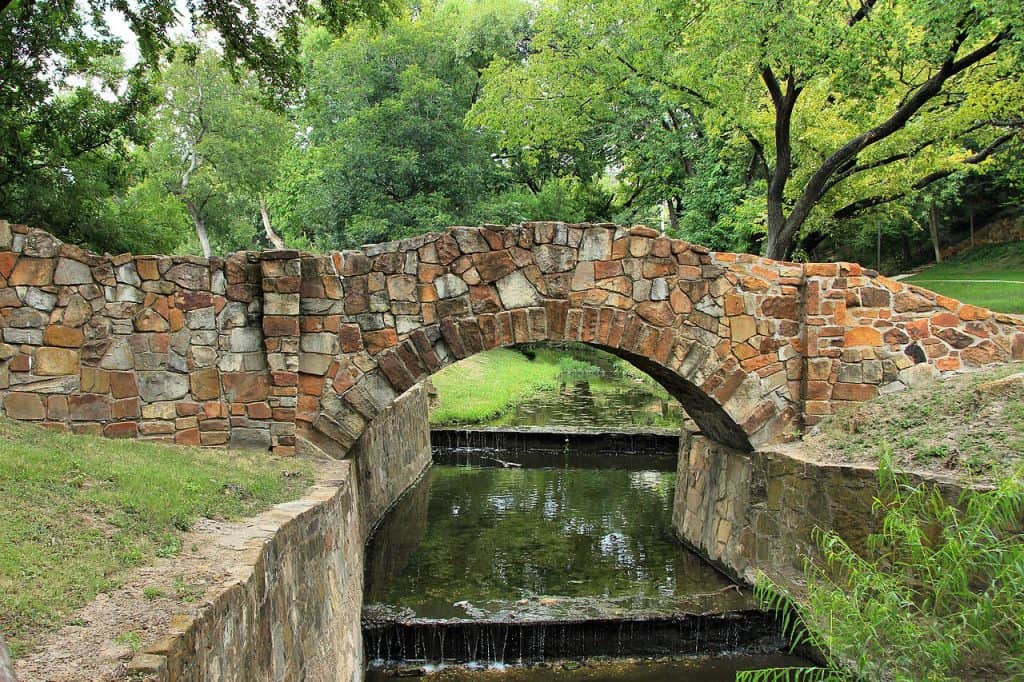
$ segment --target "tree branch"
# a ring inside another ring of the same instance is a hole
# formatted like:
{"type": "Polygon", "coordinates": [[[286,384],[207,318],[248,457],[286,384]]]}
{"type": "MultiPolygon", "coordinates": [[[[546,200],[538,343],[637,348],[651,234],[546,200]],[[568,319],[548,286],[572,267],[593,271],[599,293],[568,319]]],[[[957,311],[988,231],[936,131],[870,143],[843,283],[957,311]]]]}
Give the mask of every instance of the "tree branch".
{"type": "Polygon", "coordinates": [[[991,40],[958,60],[954,58],[966,38],[966,32],[962,31],[954,38],[947,53],[947,58],[936,73],[927,80],[883,122],[848,141],[822,163],[807,182],[777,238],[779,244],[790,244],[797,231],[803,224],[816,202],[822,197],[828,183],[835,173],[866,148],[883,140],[902,128],[925,104],[941,91],[946,82],[952,77],[996,52],[1009,35],[1009,29],[1004,29],[991,40]]]}
{"type": "MultiPolygon", "coordinates": [[[[840,220],[850,218],[868,209],[903,198],[907,195],[909,191],[903,191],[885,195],[879,195],[863,198],[850,203],[833,213],[833,219],[840,220]]],[[[1017,131],[1012,131],[999,136],[991,143],[981,150],[963,159],[962,164],[969,165],[975,165],[980,163],[997,153],[1000,149],[1017,136],[1017,131]]],[[[956,167],[951,167],[927,174],[913,183],[911,190],[918,191],[960,170],[956,167]]]]}

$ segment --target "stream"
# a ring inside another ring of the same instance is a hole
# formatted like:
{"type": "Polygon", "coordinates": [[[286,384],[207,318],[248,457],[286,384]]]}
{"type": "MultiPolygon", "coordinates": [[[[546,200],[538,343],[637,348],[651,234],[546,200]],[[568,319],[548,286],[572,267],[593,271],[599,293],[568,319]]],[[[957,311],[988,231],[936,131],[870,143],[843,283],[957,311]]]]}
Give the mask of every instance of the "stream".
{"type": "Polygon", "coordinates": [[[561,455],[542,468],[527,453],[489,449],[475,461],[466,447],[455,457],[435,447],[435,461],[465,460],[474,464],[435,464],[386,516],[367,548],[363,619],[365,651],[374,679],[398,672],[420,674],[434,669],[438,679],[492,679],[497,668],[507,671],[496,682],[519,680],[730,680],[735,670],[800,661],[778,656],[786,647],[773,618],[758,609],[753,598],[676,541],[670,521],[675,481],[672,457],[639,457],[642,468],[629,468],[630,455],[618,455],[618,468],[593,468],[592,455],[561,455]],[[535,667],[569,659],[587,659],[587,665],[535,667]],[[591,660],[609,657],[639,657],[629,665],[591,660]],[[516,678],[527,665],[532,677],[516,678]]]}

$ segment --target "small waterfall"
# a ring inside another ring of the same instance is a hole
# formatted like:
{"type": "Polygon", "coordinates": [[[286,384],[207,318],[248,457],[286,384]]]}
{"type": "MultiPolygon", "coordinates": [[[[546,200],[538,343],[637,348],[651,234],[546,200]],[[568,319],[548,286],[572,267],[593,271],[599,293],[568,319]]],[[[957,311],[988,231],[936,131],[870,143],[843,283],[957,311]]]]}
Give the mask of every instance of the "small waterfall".
{"type": "Polygon", "coordinates": [[[770,614],[755,609],[737,612],[645,619],[603,619],[568,622],[422,621],[364,623],[364,646],[367,659],[382,662],[514,664],[536,663],[547,660],[605,656],[612,652],[617,656],[665,656],[684,652],[702,655],[729,653],[757,654],[778,652],[787,646],[777,622],[770,614]]]}

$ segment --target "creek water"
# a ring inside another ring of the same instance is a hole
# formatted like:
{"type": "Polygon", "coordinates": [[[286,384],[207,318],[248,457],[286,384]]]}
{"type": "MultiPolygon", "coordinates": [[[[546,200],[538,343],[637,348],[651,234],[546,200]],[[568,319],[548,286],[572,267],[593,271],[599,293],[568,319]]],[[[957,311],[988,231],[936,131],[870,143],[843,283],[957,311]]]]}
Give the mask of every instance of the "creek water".
{"type": "Polygon", "coordinates": [[[384,519],[367,546],[363,630],[369,681],[424,673],[437,682],[585,682],[725,682],[739,670],[804,664],[803,660],[781,654],[787,646],[773,617],[758,609],[753,598],[679,543],[671,524],[678,428],[685,415],[678,404],[644,382],[609,376],[563,382],[559,387],[540,391],[512,411],[481,426],[515,428],[474,431],[451,425],[433,434],[435,464],[384,519]],[[635,435],[654,429],[662,435],[635,435]]]}
{"type": "MultiPolygon", "coordinates": [[[[643,470],[623,466],[629,455],[619,455],[619,467],[595,469],[589,456],[580,457],[583,467],[577,467],[571,454],[563,454],[544,467],[521,467],[522,453],[487,450],[485,458],[474,460],[464,451],[453,458],[478,462],[472,466],[435,464],[384,519],[367,548],[364,600],[364,642],[371,669],[408,665],[458,663],[487,666],[595,656],[663,656],[729,653],[728,659],[673,661],[626,667],[601,667],[601,678],[593,665],[573,671],[558,667],[530,668],[536,676],[522,679],[603,679],[611,680],[712,679],[711,672],[758,667],[786,646],[772,617],[758,610],[750,594],[734,585],[675,539],[670,516],[676,476],[671,470],[672,458],[642,458],[643,470]],[[676,674],[685,667],[697,677],[679,678],[676,674]]],[[[465,674],[468,681],[480,672],[444,670],[445,675],[465,674]]],[[[452,460],[453,456],[435,451],[435,459],[452,460]]]]}

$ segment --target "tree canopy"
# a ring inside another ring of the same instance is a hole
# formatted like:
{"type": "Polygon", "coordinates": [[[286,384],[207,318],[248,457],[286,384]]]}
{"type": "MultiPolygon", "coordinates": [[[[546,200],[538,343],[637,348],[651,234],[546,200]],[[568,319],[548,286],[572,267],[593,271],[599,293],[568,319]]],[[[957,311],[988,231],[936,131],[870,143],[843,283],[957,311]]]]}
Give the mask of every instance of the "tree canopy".
{"type": "Polygon", "coordinates": [[[980,164],[1019,141],[1024,122],[1021,112],[1022,19],[1017,2],[864,1],[857,5],[835,1],[678,3],[674,0],[614,0],[604,3],[551,2],[539,16],[529,59],[494,65],[471,121],[500,132],[506,145],[544,149],[558,144],[584,150],[598,144],[637,186],[657,187],[671,204],[688,195],[687,178],[717,193],[721,177],[693,174],[706,153],[729,164],[732,215],[728,220],[761,227],[766,255],[782,258],[792,253],[799,235],[830,230],[836,222],[922,189],[967,165],[980,164]]]}
{"type": "Polygon", "coordinates": [[[395,0],[295,0],[267,4],[253,0],[194,0],[180,17],[176,0],[91,0],[44,3],[16,0],[0,4],[0,215],[53,230],[65,238],[101,249],[221,251],[253,243],[321,248],[354,245],[453,225],[544,219],[664,223],[670,233],[717,248],[792,258],[840,255],[857,259],[881,237],[909,254],[928,215],[956,221],[991,215],[1024,195],[1024,45],[1019,4],[1014,0],[791,0],[682,3],[678,0],[540,0],[441,0],[404,7],[395,0]],[[123,53],[126,39],[138,42],[138,62],[127,64],[123,53]]]}

